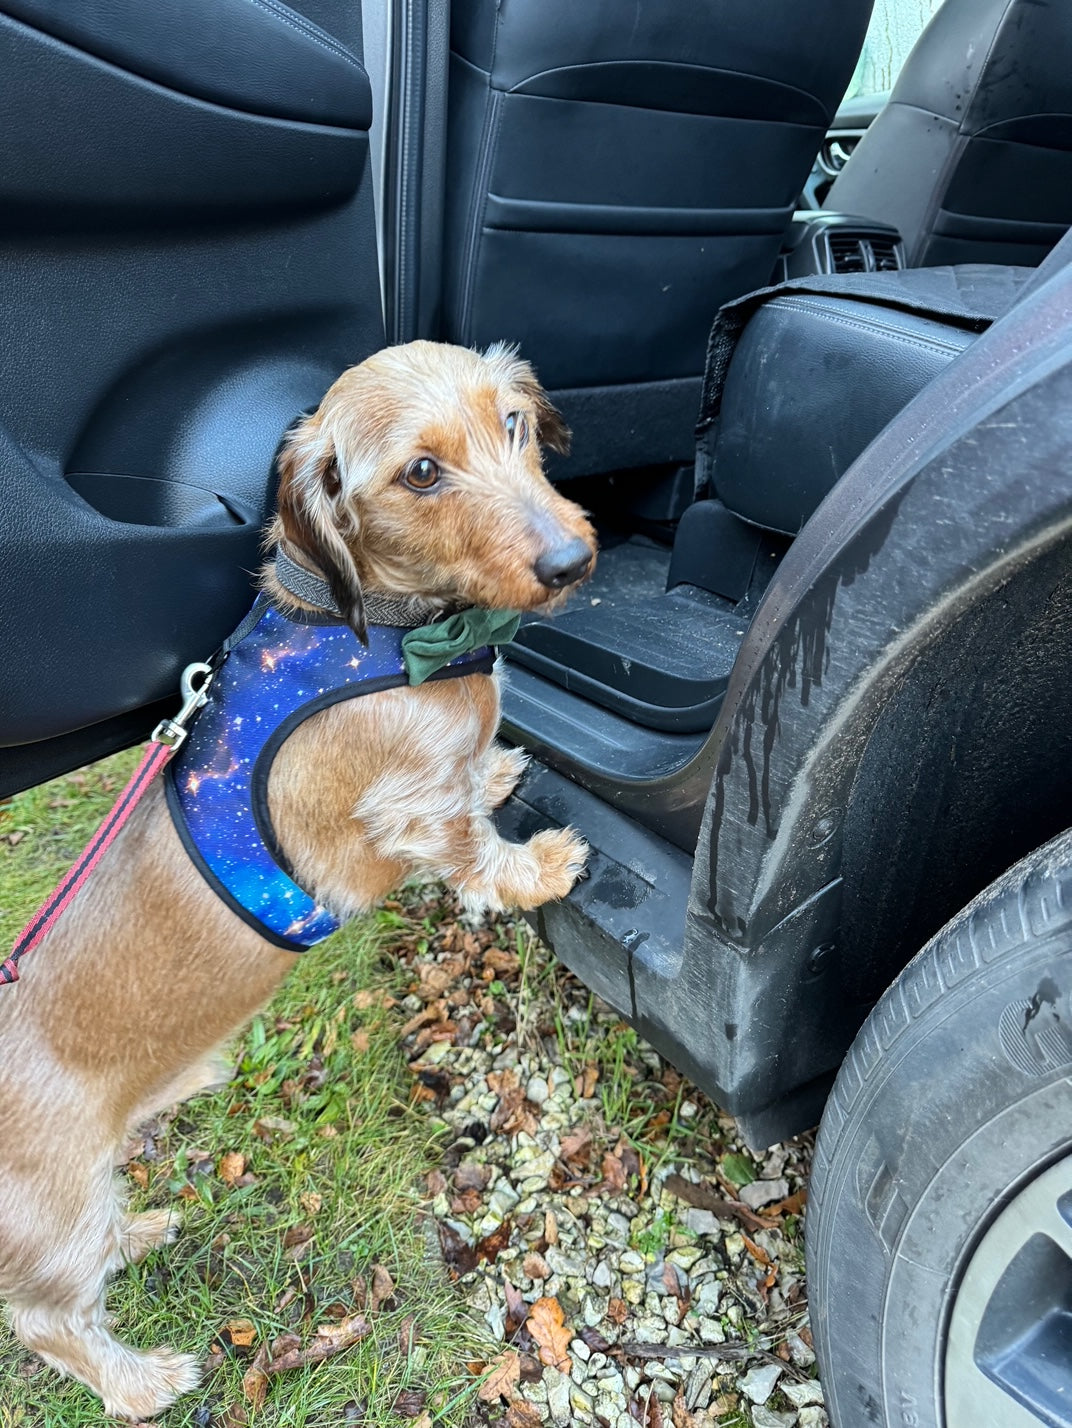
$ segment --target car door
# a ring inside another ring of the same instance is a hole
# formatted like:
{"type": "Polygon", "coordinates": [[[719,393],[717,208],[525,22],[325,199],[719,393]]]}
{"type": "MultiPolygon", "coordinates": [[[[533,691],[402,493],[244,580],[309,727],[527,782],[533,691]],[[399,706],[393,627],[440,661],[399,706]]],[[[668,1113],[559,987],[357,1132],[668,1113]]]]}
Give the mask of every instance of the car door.
{"type": "Polygon", "coordinates": [[[174,0],[147,7],[138,0],[0,0],[0,210],[3,214],[0,263],[0,623],[0,794],[12,792],[145,736],[161,709],[170,709],[183,664],[210,653],[248,607],[263,521],[272,503],[274,449],[290,420],[317,401],[338,371],[383,343],[369,151],[371,92],[362,62],[359,6],[339,0],[300,0],[295,8],[236,0],[174,0]]]}

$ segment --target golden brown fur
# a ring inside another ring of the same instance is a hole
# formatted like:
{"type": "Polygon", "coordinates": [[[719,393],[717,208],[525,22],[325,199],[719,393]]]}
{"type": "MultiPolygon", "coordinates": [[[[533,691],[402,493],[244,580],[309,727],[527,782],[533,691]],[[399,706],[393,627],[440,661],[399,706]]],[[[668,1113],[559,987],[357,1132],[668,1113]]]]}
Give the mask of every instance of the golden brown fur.
{"type": "MultiPolygon", "coordinates": [[[[137,1419],[156,1414],[198,1381],[198,1361],[165,1348],[136,1352],[110,1334],[102,1303],[107,1275],[174,1236],[178,1222],[166,1212],[126,1214],[113,1178],[114,1157],[131,1125],[220,1079],[221,1048],[271,993],[293,964],[293,956],[264,940],[210,891],[181,848],[158,785],[152,788],[72,906],[23,965],[20,984],[0,991],[0,1105],[4,1109],[0,1159],[0,1289],[21,1342],[101,1394],[107,1411],[137,1419]]],[[[417,342],[384,352],[346,373],[287,441],[280,460],[280,514],[268,533],[294,558],[325,574],[352,623],[361,628],[365,593],[418,594],[439,604],[535,609],[556,600],[534,574],[534,563],[553,545],[580,538],[595,558],[594,533],[580,510],[542,478],[538,441],[562,447],[566,434],[526,364],[499,347],[484,354],[417,342]],[[409,489],[402,475],[422,457],[436,462],[443,477],[433,492],[409,489]],[[521,413],[530,439],[511,438],[503,424],[509,413],[521,413]]],[[[372,694],[332,706],[304,722],[281,747],[268,788],[273,823],[300,881],[340,915],[365,909],[411,874],[442,876],[473,906],[532,906],[566,894],[583,867],[586,846],[569,829],[540,834],[521,846],[500,839],[488,814],[512,792],[525,757],[493,743],[499,716],[497,676],[475,676],[372,694]]],[[[282,601],[269,567],[262,583],[282,601]]]]}

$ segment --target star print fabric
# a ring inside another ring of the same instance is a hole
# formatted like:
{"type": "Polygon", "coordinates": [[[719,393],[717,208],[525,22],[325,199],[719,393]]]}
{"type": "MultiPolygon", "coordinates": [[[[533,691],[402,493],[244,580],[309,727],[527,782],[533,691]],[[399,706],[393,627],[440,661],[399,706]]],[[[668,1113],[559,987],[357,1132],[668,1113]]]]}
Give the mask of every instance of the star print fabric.
{"type": "MultiPolygon", "coordinates": [[[[273,851],[275,841],[268,811],[267,784],[273,758],[288,734],[308,716],[339,700],[407,683],[401,646],[406,629],[390,626],[370,626],[367,648],[344,623],[308,623],[290,619],[262,600],[260,617],[230,651],[214,679],[209,698],[169,770],[169,802],[179,830],[202,872],[239,914],[278,944],[299,951],[324,939],[341,924],[292,879],[273,851]]],[[[461,675],[490,669],[491,650],[481,649],[452,660],[448,673],[461,675]]]]}

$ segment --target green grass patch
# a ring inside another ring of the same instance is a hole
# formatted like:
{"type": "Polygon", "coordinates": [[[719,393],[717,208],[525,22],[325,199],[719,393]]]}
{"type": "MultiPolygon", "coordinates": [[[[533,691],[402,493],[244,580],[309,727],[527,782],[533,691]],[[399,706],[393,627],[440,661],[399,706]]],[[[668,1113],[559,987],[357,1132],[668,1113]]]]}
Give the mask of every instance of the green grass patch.
{"type": "MultiPolygon", "coordinates": [[[[298,960],[288,983],[235,1044],[235,1078],[221,1091],[194,1099],[148,1126],[121,1175],[130,1185],[132,1208],[182,1206],[187,1224],[179,1242],[118,1275],[107,1299],[119,1335],[142,1348],[165,1342],[206,1357],[231,1321],[249,1320],[260,1343],[291,1332],[308,1344],[319,1326],[362,1310],[380,1266],[396,1286],[385,1304],[366,1312],[373,1328],[368,1338],[335,1358],[273,1377],[263,1407],[247,1413],[250,1426],[397,1425],[426,1411],[437,1425],[468,1422],[473,1383],[466,1362],[486,1356],[487,1344],[441,1267],[433,1229],[421,1215],[421,1176],[438,1162],[434,1124],[411,1103],[412,1079],[397,1039],[405,1013],[395,1006],[408,975],[391,954],[392,913],[386,912],[354,924],[298,960]]],[[[5,946],[76,855],[122,785],[138,755],[129,752],[25,794],[0,808],[0,945],[5,946]]],[[[76,1428],[102,1422],[99,1401],[79,1384],[61,1381],[0,1329],[0,1428],[76,1428]]],[[[252,1350],[237,1349],[165,1417],[167,1428],[229,1423],[229,1411],[243,1405],[242,1378],[252,1350]]]]}

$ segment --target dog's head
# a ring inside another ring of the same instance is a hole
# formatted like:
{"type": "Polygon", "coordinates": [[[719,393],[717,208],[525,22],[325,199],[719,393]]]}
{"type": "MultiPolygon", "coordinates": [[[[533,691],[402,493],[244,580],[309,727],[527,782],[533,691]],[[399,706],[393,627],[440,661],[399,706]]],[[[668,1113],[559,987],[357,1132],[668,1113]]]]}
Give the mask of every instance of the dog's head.
{"type": "Polygon", "coordinates": [[[363,588],[420,596],[444,605],[532,610],[552,604],[590,574],[596,557],[596,536],[582,509],[555,491],[542,472],[541,447],[567,451],[569,433],[527,364],[502,344],[482,354],[455,346],[420,341],[384,350],[343,374],[328,391],[317,411],[292,429],[279,457],[279,515],[272,533],[303,553],[327,578],[341,613],[364,639],[363,588]]]}

